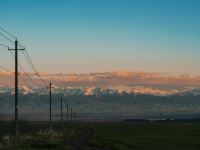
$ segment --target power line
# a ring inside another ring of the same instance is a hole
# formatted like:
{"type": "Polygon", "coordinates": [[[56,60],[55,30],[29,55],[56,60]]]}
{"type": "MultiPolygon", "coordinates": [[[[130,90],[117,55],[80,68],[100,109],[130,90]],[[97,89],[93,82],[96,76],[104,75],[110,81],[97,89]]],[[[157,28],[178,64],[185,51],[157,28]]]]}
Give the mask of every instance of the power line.
{"type": "MultiPolygon", "coordinates": [[[[28,74],[24,69],[20,63],[18,63],[20,68],[25,76],[36,86],[38,86],[28,74]]],[[[14,54],[10,51],[10,52],[12,55],[14,59],[14,54]]]]}
{"type": "MultiPolygon", "coordinates": [[[[26,52],[25,50],[26,54],[23,52],[25,51],[22,51],[26,59],[33,70],[37,76],[38,76],[45,86],[46,87],[44,80],[42,79],[35,67],[32,62],[28,53],[27,54],[27,50],[26,52]]],[[[19,62],[19,66],[24,75],[36,86],[38,87],[38,83],[37,85],[34,81],[28,74],[24,69],[20,63],[19,62]]],[[[12,53],[13,58],[15,58],[13,53],[10,51],[11,55],[12,53]]],[[[22,46],[20,45],[20,47],[24,47],[22,46]]]]}
{"type": "Polygon", "coordinates": [[[19,66],[25,76],[37,87],[38,87],[38,83],[37,85],[35,82],[24,69],[20,63],[19,62],[19,66]]]}
{"type": "MultiPolygon", "coordinates": [[[[37,86],[33,80],[29,77],[29,74],[27,74],[21,65],[21,64],[18,63],[18,51],[21,50],[25,50],[25,48],[21,49],[18,48],[19,45],[16,37],[4,29],[5,28],[0,27],[1,31],[2,30],[9,35],[15,38],[15,42],[11,40],[11,39],[6,36],[1,32],[0,33],[1,36],[10,42],[15,44],[15,48],[14,49],[10,49],[8,46],[8,49],[11,53],[13,57],[15,60],[15,134],[17,138],[18,135],[18,64],[19,66],[25,75],[37,86]],[[10,51],[12,50],[16,51],[15,52],[15,57],[14,54],[10,51]]],[[[34,66],[33,64],[30,66],[34,66]]],[[[3,45],[4,47],[6,46],[4,45],[3,45]]],[[[33,62],[30,60],[29,60],[29,61],[33,62]]]]}
{"type": "MultiPolygon", "coordinates": [[[[9,35],[15,38],[16,39],[17,39],[15,35],[14,37],[14,35],[10,33],[2,27],[0,25],[0,29],[9,35]]],[[[0,35],[4,37],[6,39],[12,43],[15,43],[3,34],[0,32],[0,35]]],[[[4,67],[0,66],[0,68],[1,68],[7,71],[11,71],[9,70],[4,67]]],[[[5,45],[0,43],[0,45],[9,49],[9,47],[5,45]]],[[[21,79],[25,84],[26,81],[22,78],[21,79]]],[[[13,57],[14,59],[14,54],[10,51],[13,57]]],[[[21,67],[24,73],[26,74],[23,68],[21,67]]],[[[27,84],[28,83],[26,83],[26,84],[27,84]]]]}
{"type": "MultiPolygon", "coordinates": [[[[1,26],[0,25],[0,29],[5,32],[5,33],[11,37],[15,38],[16,41],[17,39],[17,37],[13,34],[9,32],[4,28],[1,26]]],[[[1,31],[0,34],[2,36],[10,42],[14,44],[14,41],[13,41],[2,33],[1,31]]],[[[18,46],[22,48],[26,48],[25,47],[21,45],[18,43],[18,46]]]]}
{"type": "Polygon", "coordinates": [[[33,63],[31,59],[29,54],[28,53],[26,49],[25,52],[23,50],[23,55],[24,55],[28,63],[32,69],[42,82],[46,87],[46,85],[44,79],[41,77],[33,63]]]}
{"type": "MultiPolygon", "coordinates": [[[[29,61],[33,68],[40,78],[41,78],[38,72],[31,59],[26,49],[25,52],[28,57],[29,61]]],[[[44,82],[44,80],[42,78],[41,80],[44,82]]]]}
{"type": "Polygon", "coordinates": [[[23,51],[23,54],[25,57],[27,61],[31,68],[36,74],[37,76],[37,71],[30,58],[27,52],[25,54],[23,51]]]}
{"type": "Polygon", "coordinates": [[[6,30],[2,27],[0,25],[0,29],[12,37],[16,39],[18,38],[6,30]]]}
{"type": "Polygon", "coordinates": [[[0,65],[0,68],[6,71],[11,72],[10,70],[5,67],[4,67],[0,65]]]}
{"type": "Polygon", "coordinates": [[[0,43],[0,45],[6,48],[10,48],[9,47],[5,45],[0,43]]]}
{"type": "MultiPolygon", "coordinates": [[[[26,73],[26,72],[23,68],[21,64],[19,62],[19,66],[22,71],[28,78],[31,82],[33,82],[34,85],[39,86],[32,80],[33,79],[29,77],[28,73],[26,73]]],[[[1,35],[6,39],[12,43],[14,43],[14,42],[0,32],[0,36],[1,35]]],[[[9,47],[3,44],[0,44],[0,45],[4,47],[9,48],[9,47]]],[[[10,51],[11,55],[12,53],[13,58],[15,58],[14,54],[10,51]]],[[[11,35],[13,35],[8,33],[10,32],[6,32],[7,34],[11,35]]],[[[21,48],[22,46],[18,44],[21,48]]],[[[13,37],[15,37],[14,35],[13,37]]],[[[0,28],[1,28],[1,27],[0,26],[0,28]]],[[[5,29],[5,31],[6,31],[6,30],[5,29]]]]}
{"type": "Polygon", "coordinates": [[[0,32],[0,35],[10,42],[14,44],[14,41],[13,41],[0,32]]]}
{"type": "MultiPolygon", "coordinates": [[[[11,71],[5,67],[1,66],[0,67],[0,68],[6,71],[11,72],[13,71],[11,71]]],[[[0,43],[0,46],[2,46],[6,48],[10,48],[9,47],[5,45],[0,43]]]]}

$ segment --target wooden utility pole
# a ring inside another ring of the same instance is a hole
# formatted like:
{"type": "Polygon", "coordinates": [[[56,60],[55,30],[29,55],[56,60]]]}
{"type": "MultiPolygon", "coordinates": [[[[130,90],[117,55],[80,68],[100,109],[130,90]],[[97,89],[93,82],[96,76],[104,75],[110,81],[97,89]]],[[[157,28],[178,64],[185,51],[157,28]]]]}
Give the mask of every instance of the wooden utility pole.
{"type": "Polygon", "coordinates": [[[69,120],[69,104],[67,104],[67,123],[69,120]]]}
{"type": "Polygon", "coordinates": [[[18,49],[18,42],[16,39],[15,44],[15,49],[9,49],[8,47],[8,50],[14,50],[15,52],[15,136],[17,137],[19,133],[18,130],[18,50],[25,50],[24,48],[22,49],[18,49]]]}
{"type": "Polygon", "coordinates": [[[62,95],[61,98],[61,127],[63,127],[63,104],[62,95]]]}
{"type": "Polygon", "coordinates": [[[49,116],[50,114],[49,119],[49,129],[51,129],[51,119],[52,121],[51,116],[51,102],[52,98],[51,95],[52,97],[51,93],[52,85],[50,81],[49,90],[49,105],[50,103],[49,110],[49,114],[50,112],[49,116]]]}

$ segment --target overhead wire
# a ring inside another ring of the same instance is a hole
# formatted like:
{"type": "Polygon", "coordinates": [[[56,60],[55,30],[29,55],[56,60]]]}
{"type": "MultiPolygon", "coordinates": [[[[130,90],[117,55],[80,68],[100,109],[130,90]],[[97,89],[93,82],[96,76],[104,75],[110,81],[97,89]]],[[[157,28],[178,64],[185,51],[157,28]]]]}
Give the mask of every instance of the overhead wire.
{"type": "Polygon", "coordinates": [[[14,44],[15,42],[10,39],[6,36],[0,32],[0,35],[10,42],[14,44]]]}
{"type": "MultiPolygon", "coordinates": [[[[41,77],[33,63],[30,56],[27,51],[25,48],[25,50],[25,54],[23,50],[23,53],[27,61],[32,69],[39,78],[43,83],[46,87],[46,85],[44,79],[41,77]]],[[[16,39],[17,39],[16,36],[15,36],[6,30],[2,27],[0,25],[0,29],[2,30],[9,35],[15,38],[16,39]]],[[[10,39],[6,36],[0,32],[1,37],[2,36],[6,39],[12,43],[16,43],[10,39]]],[[[17,45],[24,48],[26,47],[23,46],[20,44],[17,45]]],[[[0,45],[8,48],[10,48],[2,44],[0,45]]]]}
{"type": "MultiPolygon", "coordinates": [[[[31,68],[35,73],[35,75],[39,77],[39,78],[45,86],[45,88],[47,87],[44,80],[40,75],[33,63],[31,59],[31,58],[26,50],[25,51],[25,54],[23,50],[23,53],[27,61],[31,68]]],[[[19,66],[24,75],[37,87],[39,86],[35,83],[35,82],[24,69],[20,63],[19,62],[19,66]]],[[[16,41],[17,39],[18,38],[6,30],[2,27],[0,25],[0,29],[4,32],[11,37],[15,38],[16,41]]],[[[7,40],[12,43],[15,44],[15,42],[6,36],[1,32],[0,31],[0,35],[7,40]]],[[[9,47],[5,45],[0,43],[0,47],[1,46],[8,48],[9,48],[9,47]]],[[[18,42],[18,46],[23,48],[25,49],[25,47],[23,46],[19,43],[18,42]]],[[[10,50],[11,55],[12,53],[13,58],[15,58],[13,53],[10,50]]],[[[26,81],[22,78],[19,79],[23,80],[24,84],[25,82],[26,81]]]]}
{"type": "Polygon", "coordinates": [[[9,72],[13,72],[11,71],[5,67],[1,65],[0,64],[0,69],[2,69],[9,72]]]}
{"type": "Polygon", "coordinates": [[[5,45],[0,43],[0,46],[7,48],[9,48],[9,47],[5,45]]]}
{"type": "MultiPolygon", "coordinates": [[[[19,62],[19,66],[22,71],[24,74],[25,75],[26,75],[31,82],[36,86],[38,86],[33,80],[33,79],[29,77],[28,73],[26,73],[26,72],[23,68],[21,64],[19,62]]],[[[0,29],[7,33],[8,34],[16,39],[18,39],[16,37],[4,29],[5,28],[0,27],[0,29]]],[[[0,35],[12,43],[15,43],[13,41],[6,36],[0,32],[0,35]]],[[[4,47],[9,48],[9,47],[3,44],[0,44],[0,45],[4,47]]],[[[11,55],[12,53],[13,58],[15,58],[13,53],[10,51],[11,55]]]]}
{"type": "Polygon", "coordinates": [[[23,54],[26,59],[28,63],[32,69],[42,82],[46,87],[46,85],[44,79],[42,78],[34,65],[31,59],[29,54],[28,53],[26,49],[25,50],[24,52],[23,50],[23,54]]]}
{"type": "Polygon", "coordinates": [[[36,68],[29,54],[28,53],[27,49],[19,43],[19,45],[18,43],[19,47],[24,48],[24,52],[23,50],[22,52],[26,60],[30,66],[31,68],[41,81],[44,85],[46,88],[46,84],[44,80],[39,73],[36,68]]]}
{"type": "MultiPolygon", "coordinates": [[[[18,63],[21,70],[26,77],[37,87],[39,86],[34,82],[34,81],[24,69],[20,63],[18,63]]],[[[10,52],[12,55],[14,59],[14,54],[10,51],[10,52]]]]}
{"type": "Polygon", "coordinates": [[[12,37],[16,39],[18,38],[12,34],[6,30],[6,29],[1,26],[0,25],[0,29],[12,37]]]}

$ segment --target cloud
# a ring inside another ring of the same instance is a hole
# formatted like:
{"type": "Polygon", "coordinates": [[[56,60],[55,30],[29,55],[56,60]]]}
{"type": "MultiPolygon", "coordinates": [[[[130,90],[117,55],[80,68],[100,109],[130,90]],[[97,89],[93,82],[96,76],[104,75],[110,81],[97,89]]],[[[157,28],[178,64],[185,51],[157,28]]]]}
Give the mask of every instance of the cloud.
{"type": "MultiPolygon", "coordinates": [[[[58,86],[62,86],[69,87],[69,86],[76,87],[99,86],[97,87],[129,87],[131,88],[137,86],[143,86],[156,88],[161,89],[177,89],[187,87],[200,87],[200,77],[198,76],[191,75],[187,74],[179,75],[174,75],[161,73],[147,72],[141,72],[119,71],[115,71],[113,72],[94,73],[80,74],[64,74],[58,73],[56,74],[40,73],[42,78],[45,80],[46,85],[48,85],[51,81],[54,85],[58,86]]],[[[13,73],[4,72],[0,72],[0,85],[7,85],[8,86],[13,84],[14,78],[13,73]]],[[[31,84],[33,84],[30,80],[25,74],[20,73],[19,79],[21,85],[27,84],[27,86],[31,86],[31,84]]],[[[28,73],[29,75],[35,83],[41,86],[43,86],[43,84],[40,80],[36,75],[32,73],[28,73]]]]}

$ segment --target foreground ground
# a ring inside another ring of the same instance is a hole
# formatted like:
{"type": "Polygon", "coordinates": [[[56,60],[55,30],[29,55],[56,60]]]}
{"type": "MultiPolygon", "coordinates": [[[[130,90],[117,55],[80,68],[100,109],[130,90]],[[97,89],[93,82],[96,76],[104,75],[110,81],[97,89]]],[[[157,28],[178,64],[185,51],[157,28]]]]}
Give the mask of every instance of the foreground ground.
{"type": "Polygon", "coordinates": [[[0,149],[45,149],[60,150],[64,149],[69,150],[96,150],[100,149],[105,150],[169,150],[199,150],[200,146],[200,123],[173,123],[175,122],[168,123],[164,123],[159,122],[155,123],[136,123],[114,122],[78,122],[65,124],[62,130],[60,124],[54,122],[53,129],[49,133],[48,127],[48,123],[44,122],[20,122],[20,135],[18,138],[14,138],[12,134],[13,132],[13,122],[0,122],[0,149]]]}

